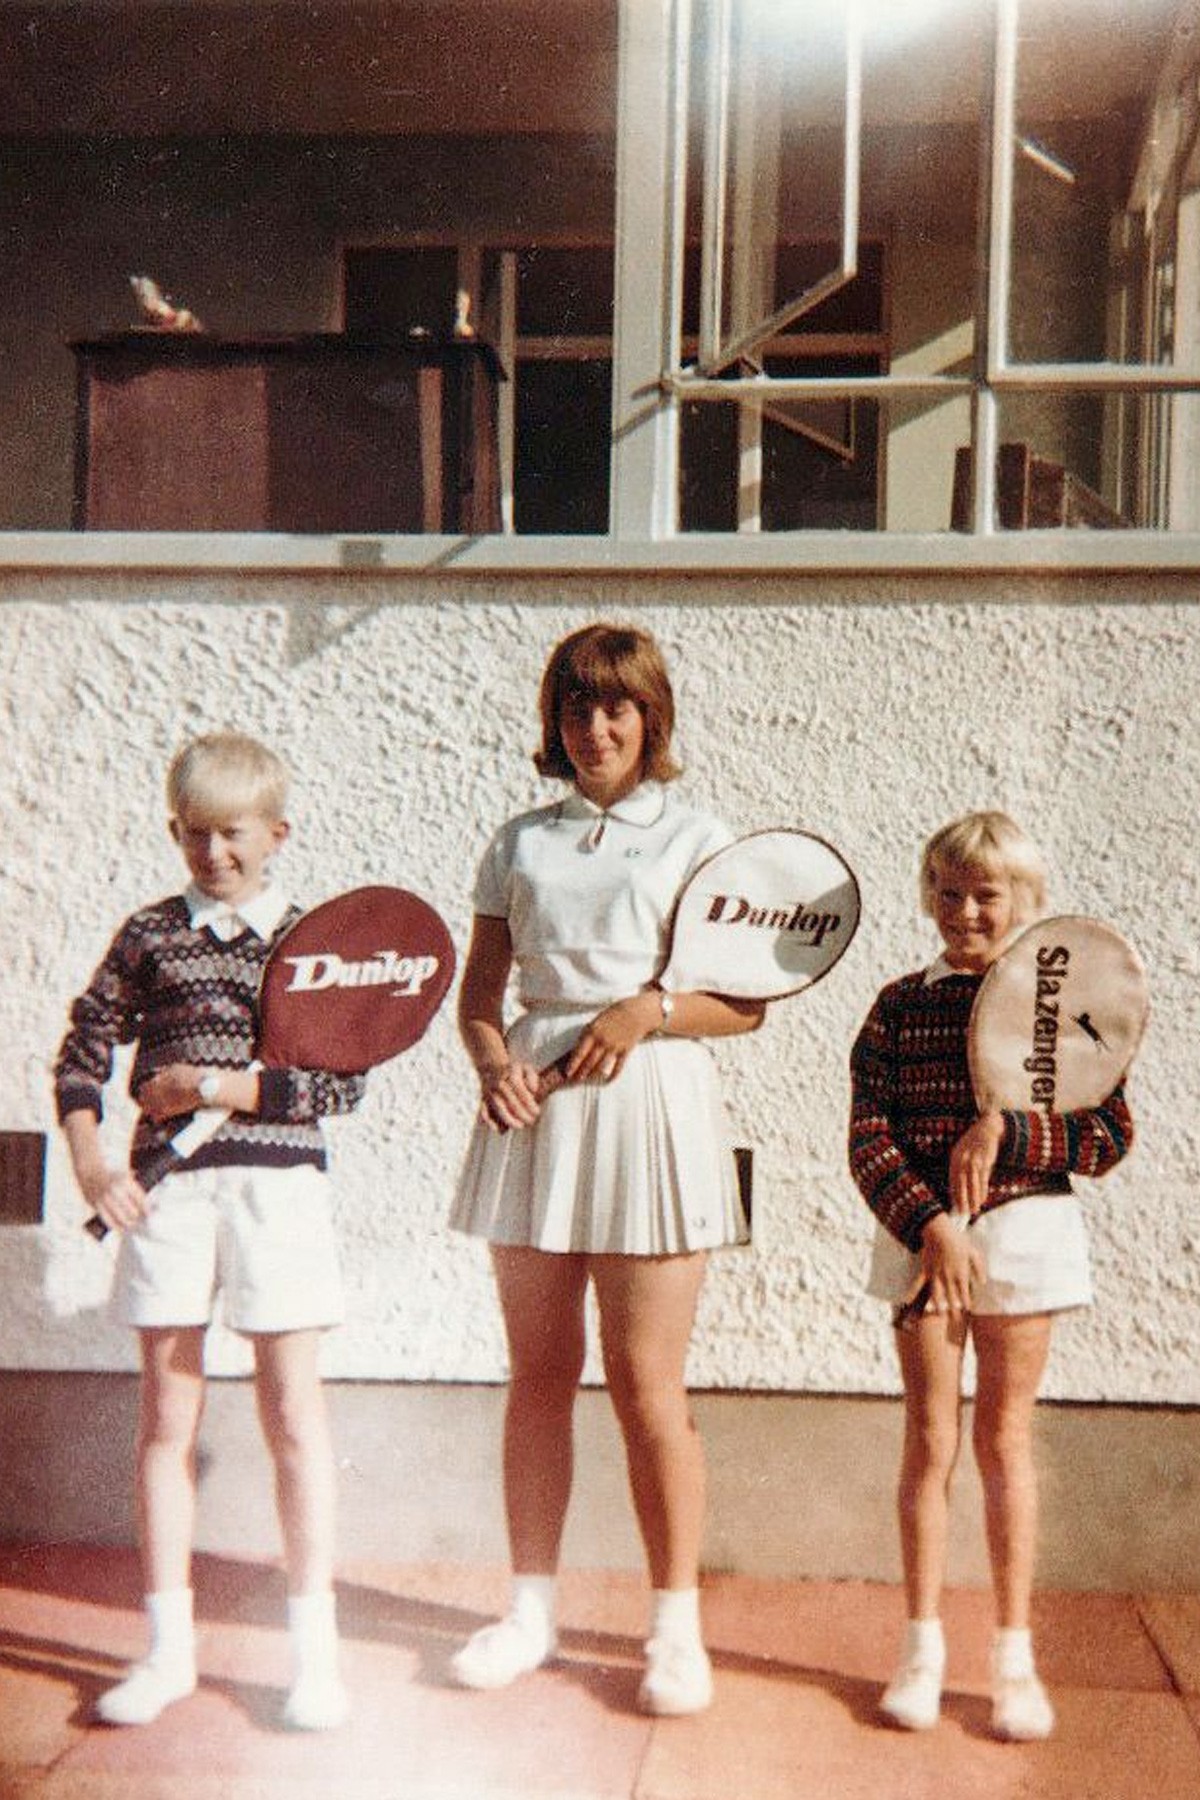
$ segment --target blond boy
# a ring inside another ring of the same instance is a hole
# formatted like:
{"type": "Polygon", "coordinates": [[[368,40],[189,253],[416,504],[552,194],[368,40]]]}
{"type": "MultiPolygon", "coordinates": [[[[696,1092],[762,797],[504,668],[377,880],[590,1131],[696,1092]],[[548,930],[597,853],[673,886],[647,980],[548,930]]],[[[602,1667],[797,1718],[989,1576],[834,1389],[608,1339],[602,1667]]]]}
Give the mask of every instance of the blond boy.
{"type": "Polygon", "coordinates": [[[176,756],[167,779],[170,827],[192,880],[184,891],[140,909],[122,925],[84,993],[75,1001],[56,1067],[56,1101],[79,1189],[105,1225],[120,1232],[113,1307],[139,1334],[142,1375],[136,1461],[136,1502],[149,1634],[149,1652],[97,1705],[108,1724],[145,1724],[196,1687],[190,1563],[196,1495],[195,1451],[204,1397],[204,1339],[220,1291],[226,1325],[250,1338],[261,1426],[273,1463],[285,1562],[294,1677],[284,1709],[285,1723],[300,1729],[328,1729],[342,1722],[349,1706],[339,1669],[333,1590],[334,1469],[317,1359],[321,1333],[341,1318],[342,1298],[328,1194],[321,1117],[356,1106],[364,1080],[307,1069],[255,1069],[256,994],[271,947],[300,914],[271,878],[273,860],[288,838],[286,770],[270,749],[239,733],[199,737],[176,756]],[[115,1045],[136,1043],[130,1088],[140,1110],[128,1167],[110,1163],[101,1140],[102,1092],[112,1072],[115,1045]],[[227,1122],[175,1172],[155,1180],[165,1145],[200,1106],[228,1109],[227,1122]]]}

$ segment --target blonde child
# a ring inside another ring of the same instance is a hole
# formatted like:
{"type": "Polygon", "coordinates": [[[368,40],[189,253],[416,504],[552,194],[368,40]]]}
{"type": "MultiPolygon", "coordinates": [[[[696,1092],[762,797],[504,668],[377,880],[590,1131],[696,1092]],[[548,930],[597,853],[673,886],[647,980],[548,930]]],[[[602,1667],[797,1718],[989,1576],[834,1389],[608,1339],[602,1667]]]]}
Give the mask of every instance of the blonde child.
{"type": "Polygon", "coordinates": [[[1069,1176],[1101,1176],[1126,1154],[1133,1125],[1120,1087],[1098,1108],[1063,1114],[976,1111],[967,1065],[967,1024],[983,975],[1015,932],[1043,911],[1045,880],[1040,854],[1024,832],[1003,812],[972,813],[941,829],[925,847],[921,868],[922,906],[936,923],[944,948],[933,964],[883,988],[853,1046],[849,1155],[853,1176],[878,1222],[868,1291],[898,1307],[929,1282],[930,1302],[917,1322],[895,1334],[907,1408],[898,1502],[908,1621],[899,1667],[881,1700],[882,1714],[902,1729],[929,1729],[938,1718],[946,1654],[939,1613],[946,1550],[949,1483],[959,1447],[960,1382],[968,1334],[978,1359],[972,1442],[982,1478],[997,1617],[992,1653],[993,1729],[1000,1738],[1041,1739],[1053,1730],[1053,1707],[1036,1673],[1030,1630],[1037,1504],[1031,1423],[1056,1313],[1090,1303],[1091,1289],[1085,1220],[1069,1176]]]}
{"type": "Polygon", "coordinates": [[[121,1235],[114,1284],[114,1310],[138,1331],[142,1374],[136,1460],[136,1504],[149,1633],[148,1655],[98,1701],[99,1717],[114,1725],[145,1724],[196,1687],[190,1564],[196,1493],[195,1452],[204,1396],[204,1340],[216,1293],[222,1290],[225,1321],[252,1341],[259,1416],[273,1464],[286,1570],[294,1677],[283,1716],[292,1727],[320,1730],[339,1725],[349,1708],[339,1669],[333,1590],[334,1464],[316,1356],[322,1331],[340,1320],[342,1304],[320,1120],[358,1104],[364,1081],[305,1069],[253,1069],[258,981],[273,944],[300,914],[269,874],[287,837],[285,768],[271,751],[243,734],[221,733],[198,738],[174,758],[167,783],[171,830],[192,880],[186,890],[137,911],[121,926],[85,992],[75,1001],[56,1067],[56,1101],[79,1188],[90,1208],[121,1235]],[[130,1087],[140,1109],[128,1168],[110,1163],[101,1140],[102,1096],[117,1044],[136,1043],[130,1087]],[[200,1106],[228,1108],[230,1116],[211,1141],[154,1186],[151,1171],[180,1124],[200,1106]]]}

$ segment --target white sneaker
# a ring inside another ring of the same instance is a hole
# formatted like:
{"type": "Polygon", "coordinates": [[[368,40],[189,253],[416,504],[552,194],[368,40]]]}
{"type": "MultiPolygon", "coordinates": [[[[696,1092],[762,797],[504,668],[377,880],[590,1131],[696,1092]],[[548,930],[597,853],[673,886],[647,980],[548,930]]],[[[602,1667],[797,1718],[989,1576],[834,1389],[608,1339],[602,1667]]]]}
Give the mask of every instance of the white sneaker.
{"type": "Polygon", "coordinates": [[[1004,1740],[1018,1742],[1043,1740],[1051,1734],[1055,1721],[1054,1711],[1045,1689],[1035,1673],[1031,1671],[1022,1677],[994,1675],[992,1723],[995,1735],[1004,1740]]]}
{"type": "Polygon", "coordinates": [[[151,1724],[168,1705],[193,1693],[198,1683],[194,1662],[160,1663],[148,1660],[133,1666],[123,1681],[100,1696],[96,1706],[97,1716],[106,1724],[127,1726],[151,1724]]]}
{"type": "Polygon", "coordinates": [[[556,1653],[557,1643],[554,1633],[510,1614],[506,1618],[477,1630],[451,1660],[452,1673],[460,1685],[477,1690],[503,1689],[522,1675],[537,1669],[556,1653]]]}
{"type": "Polygon", "coordinates": [[[309,1671],[297,1677],[286,1699],[283,1712],[283,1722],[291,1729],[315,1732],[333,1730],[345,1723],[350,1713],[349,1695],[336,1670],[320,1672],[309,1671]]]}
{"type": "Polygon", "coordinates": [[[702,1642],[655,1637],[646,1643],[647,1669],[639,1691],[638,1704],[643,1711],[659,1716],[683,1716],[704,1710],[713,1700],[713,1685],[711,1664],[702,1642]]]}
{"type": "Polygon", "coordinates": [[[879,1710],[893,1724],[903,1729],[912,1731],[933,1729],[939,1719],[944,1665],[935,1660],[910,1658],[903,1663],[882,1695],[879,1710]]]}

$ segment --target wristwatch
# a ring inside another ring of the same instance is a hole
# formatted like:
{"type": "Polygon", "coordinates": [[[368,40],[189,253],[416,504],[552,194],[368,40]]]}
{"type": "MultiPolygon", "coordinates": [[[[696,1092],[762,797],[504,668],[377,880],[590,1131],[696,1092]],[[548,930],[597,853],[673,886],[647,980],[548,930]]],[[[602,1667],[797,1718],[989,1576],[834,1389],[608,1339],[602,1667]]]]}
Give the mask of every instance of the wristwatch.
{"type": "Polygon", "coordinates": [[[664,1032],[668,1026],[675,1009],[675,1002],[673,996],[659,988],[658,993],[662,1016],[662,1021],[659,1029],[664,1032]]]}
{"type": "Polygon", "coordinates": [[[219,1100],[221,1076],[217,1073],[210,1071],[200,1078],[197,1085],[197,1093],[202,1104],[206,1107],[216,1106],[219,1100]]]}

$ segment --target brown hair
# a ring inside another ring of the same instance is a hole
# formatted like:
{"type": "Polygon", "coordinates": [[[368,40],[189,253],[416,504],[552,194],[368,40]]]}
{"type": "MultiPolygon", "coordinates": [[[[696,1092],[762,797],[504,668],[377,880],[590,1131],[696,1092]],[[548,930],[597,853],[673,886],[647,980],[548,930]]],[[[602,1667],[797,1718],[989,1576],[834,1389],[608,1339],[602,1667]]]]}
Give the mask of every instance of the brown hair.
{"type": "Polygon", "coordinates": [[[533,759],[542,775],[573,781],[576,773],[563,745],[560,726],[563,708],[569,701],[581,700],[606,703],[630,698],[641,712],[645,730],[642,777],[667,782],[682,773],[669,751],[675,716],[673,691],[659,647],[649,632],[630,626],[597,622],[570,635],[555,647],[542,678],[539,698],[542,726],[542,745],[533,759]]]}

